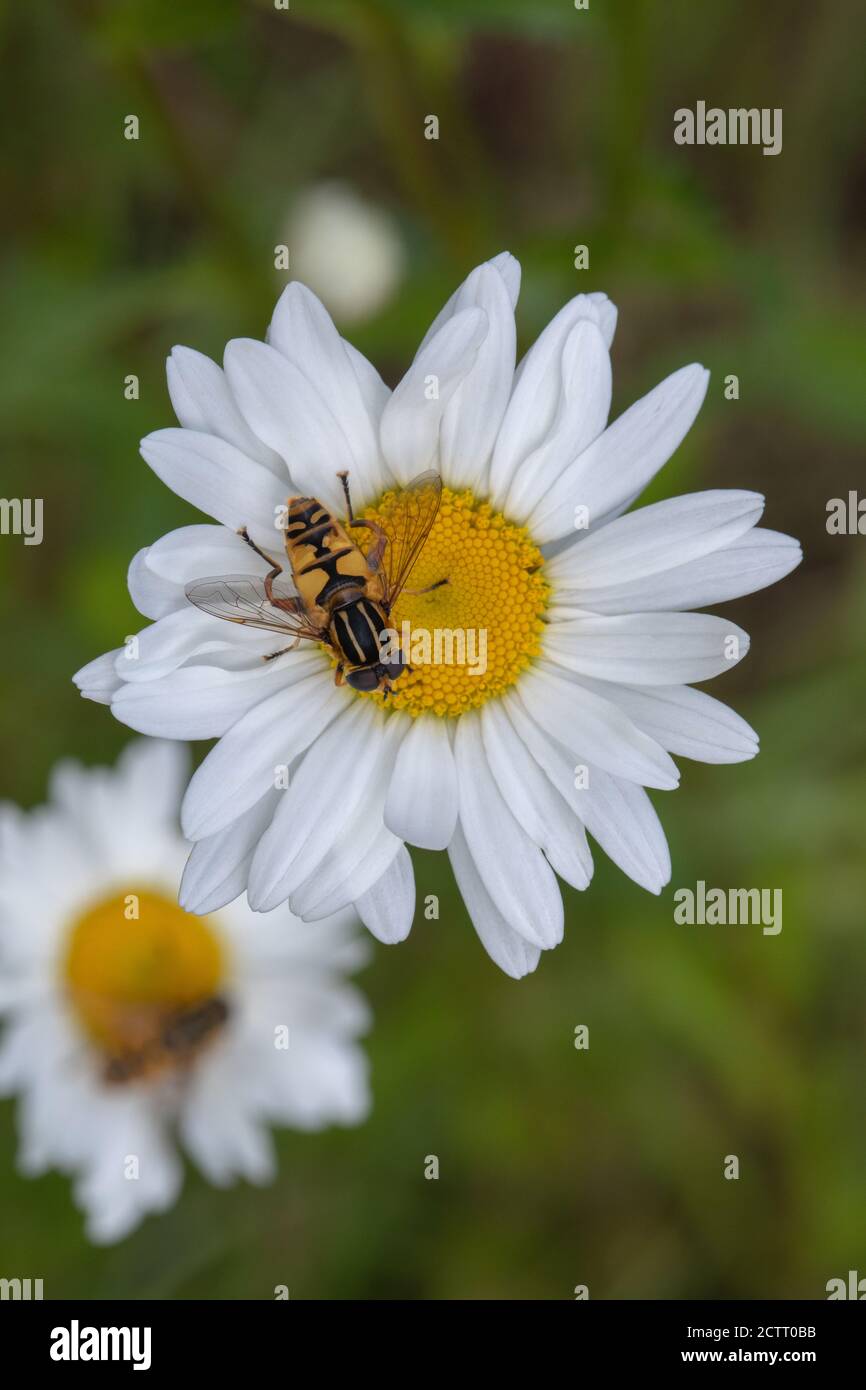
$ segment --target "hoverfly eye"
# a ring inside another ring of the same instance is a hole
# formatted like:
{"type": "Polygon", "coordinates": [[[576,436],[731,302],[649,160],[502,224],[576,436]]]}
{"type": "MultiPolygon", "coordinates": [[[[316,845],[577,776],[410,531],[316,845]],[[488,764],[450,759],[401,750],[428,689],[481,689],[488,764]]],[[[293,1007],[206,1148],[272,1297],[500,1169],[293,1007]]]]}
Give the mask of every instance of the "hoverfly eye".
{"type": "Polygon", "coordinates": [[[366,667],[347,672],[346,681],[352,688],[364,692],[371,692],[378,688],[380,678],[375,668],[366,667]]]}
{"type": "Polygon", "coordinates": [[[379,673],[380,677],[385,677],[392,681],[396,681],[407,668],[407,664],[403,659],[398,659],[387,663],[380,663],[377,669],[379,673]]]}

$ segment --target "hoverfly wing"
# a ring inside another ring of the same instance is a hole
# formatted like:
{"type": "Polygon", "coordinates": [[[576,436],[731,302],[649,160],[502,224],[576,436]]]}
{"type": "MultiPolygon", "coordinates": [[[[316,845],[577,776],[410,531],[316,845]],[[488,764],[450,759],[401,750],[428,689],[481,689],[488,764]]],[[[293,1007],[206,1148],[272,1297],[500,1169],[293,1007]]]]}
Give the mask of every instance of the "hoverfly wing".
{"type": "Polygon", "coordinates": [[[395,603],[423,547],[437,515],[441,499],[442,481],[436,470],[429,470],[414,478],[399,494],[399,503],[388,526],[388,541],[383,559],[383,572],[386,601],[390,607],[395,603]]]}
{"type": "Polygon", "coordinates": [[[279,633],[318,641],[322,640],[322,634],[306,616],[301,599],[295,594],[282,594],[274,590],[280,606],[271,602],[266,593],[263,579],[248,575],[215,577],[198,580],[186,586],[186,597],[195,606],[207,614],[232,622],[279,633]]]}

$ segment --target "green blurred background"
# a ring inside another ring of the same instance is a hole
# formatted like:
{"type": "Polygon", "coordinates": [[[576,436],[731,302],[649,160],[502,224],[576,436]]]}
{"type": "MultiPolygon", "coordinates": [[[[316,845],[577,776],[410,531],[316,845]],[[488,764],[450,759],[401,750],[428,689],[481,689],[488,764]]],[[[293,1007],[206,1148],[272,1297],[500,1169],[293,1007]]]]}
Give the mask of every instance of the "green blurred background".
{"type": "Polygon", "coordinates": [[[753,764],[709,768],[685,762],[679,794],[654,796],[673,848],[674,884],[655,900],[598,855],[589,892],[566,891],[567,940],[523,983],[501,976],[475,940],[443,856],[417,855],[418,893],[441,895],[440,921],[422,920],[401,948],[379,948],[360,981],[373,1001],[374,1116],[360,1131],[280,1136],[281,1178],[271,1189],[215,1192],[191,1171],[179,1206],[109,1251],[88,1248],[63,1178],[24,1182],[14,1175],[14,1106],[0,1106],[0,1273],[44,1277],[46,1296],[268,1298],[283,1283],[295,1298],[566,1298],[582,1283],[594,1298],[824,1297],[826,1280],[866,1266],[866,1119],[864,1115],[866,538],[827,535],[825,503],[864,483],[863,8],[854,0],[650,4],[623,0],[575,11],[570,0],[294,0],[288,13],[266,0],[47,0],[0,7],[3,209],[0,407],[5,495],[45,498],[45,544],[0,543],[3,658],[2,795],[34,805],[57,757],[112,760],[129,733],[71,687],[71,672],[142,625],[125,594],[125,568],[135,549],[195,517],[137,458],[140,436],[172,423],[163,358],[176,342],[219,356],[230,336],[261,336],[283,279],[272,263],[300,197],[323,180],[341,180],[392,218],[405,258],[400,286],[373,315],[341,326],[394,384],[443,298],[475,263],[507,247],[522,260],[521,351],[570,295],[602,287],[621,308],[614,349],[615,415],[674,367],[699,359],[713,370],[708,399],[691,434],[649,496],[728,485],[767,493],[766,524],[803,540],[805,565],[781,586],[725,607],[754,637],[749,660],[711,688],[758,727],[763,751],[753,764]],[[784,108],[784,150],[774,159],[755,148],[680,148],[673,143],[673,110],[696,103],[784,108]],[[672,891],[702,878],[710,885],[782,887],[784,928],[675,926],[672,891]],[[424,116],[440,116],[439,142],[422,139],[424,116]],[[573,269],[575,244],[590,245],[590,270],[573,269]],[[740,1181],[723,1180],[726,1154],[740,1156],[740,1181]],[[723,399],[726,373],[740,376],[740,400],[723,399]],[[426,1154],[439,1155],[440,1181],[424,1180],[426,1154]],[[140,116],[140,140],[122,138],[128,113],[140,116]],[[123,399],[127,374],[140,376],[140,400],[123,399]],[[590,1026],[590,1050],[572,1045],[579,1023],[590,1026]]]}

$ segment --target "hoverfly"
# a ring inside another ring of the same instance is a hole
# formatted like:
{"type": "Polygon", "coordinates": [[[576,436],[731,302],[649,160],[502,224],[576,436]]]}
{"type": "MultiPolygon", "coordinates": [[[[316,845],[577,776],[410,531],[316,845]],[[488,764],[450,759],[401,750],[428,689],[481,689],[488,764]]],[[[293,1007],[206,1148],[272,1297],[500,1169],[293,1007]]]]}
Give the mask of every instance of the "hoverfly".
{"type": "MultiPolygon", "coordinates": [[[[429,470],[416,478],[399,493],[399,510],[387,533],[379,523],[354,516],[347,473],[338,473],[346,499],[347,519],[345,526],[314,497],[296,496],[288,499],[284,543],[296,594],[279,594],[274,586],[284,567],[253,541],[243,526],[238,533],[271,568],[263,579],[249,576],[230,576],[201,580],[186,586],[186,597],[208,615],[294,637],[293,643],[263,658],[269,661],[298,645],[303,638],[331,647],[338,659],[334,681],[364,692],[380,691],[389,695],[393,682],[407,667],[400,657],[383,661],[383,640],[390,629],[390,615],[427,538],[438,511],[442,486],[439,474],[429,470]],[[350,538],[349,529],[365,528],[373,533],[374,541],[366,553],[350,538]]],[[[427,587],[433,589],[448,582],[446,577],[427,587]]]]}
{"type": "Polygon", "coordinates": [[[148,1079],[168,1070],[190,1065],[202,1050],[222,1028],[229,1016],[229,1009],[225,1000],[215,997],[157,1016],[152,1008],[126,1009],[122,1021],[129,1040],[127,1044],[110,1055],[104,1065],[103,1078],[106,1083],[117,1085],[148,1079]]]}

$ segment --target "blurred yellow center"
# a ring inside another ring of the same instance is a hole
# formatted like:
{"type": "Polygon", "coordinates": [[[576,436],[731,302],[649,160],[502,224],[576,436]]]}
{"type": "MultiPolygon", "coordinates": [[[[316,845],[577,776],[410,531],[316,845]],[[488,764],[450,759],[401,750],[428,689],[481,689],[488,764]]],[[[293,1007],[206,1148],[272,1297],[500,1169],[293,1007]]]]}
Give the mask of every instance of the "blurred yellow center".
{"type": "MultiPolygon", "coordinates": [[[[457,492],[444,488],[437,517],[407,583],[412,590],[421,590],[446,578],[448,583],[424,595],[403,591],[390,618],[411,669],[398,676],[386,704],[415,716],[432,713],[452,718],[480,706],[509,688],[539,651],[549,589],[542,573],[542,556],[524,528],[512,524],[469,491],[457,492]]],[[[399,511],[399,493],[388,493],[364,515],[392,531],[392,519],[399,511]]]]}
{"type": "Polygon", "coordinates": [[[111,897],[90,908],[73,924],[65,965],[66,985],[75,1011],[89,1038],[110,1056],[120,1057],[147,1049],[152,1055],[163,1025],[181,1011],[214,998],[223,977],[224,963],[220,941],[207,919],[188,914],[169,899],[146,889],[111,897]]]}

